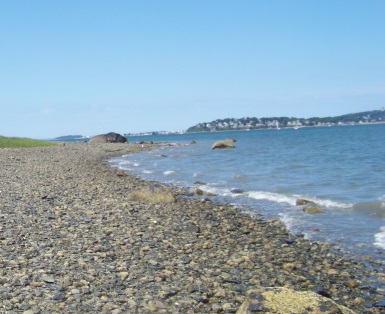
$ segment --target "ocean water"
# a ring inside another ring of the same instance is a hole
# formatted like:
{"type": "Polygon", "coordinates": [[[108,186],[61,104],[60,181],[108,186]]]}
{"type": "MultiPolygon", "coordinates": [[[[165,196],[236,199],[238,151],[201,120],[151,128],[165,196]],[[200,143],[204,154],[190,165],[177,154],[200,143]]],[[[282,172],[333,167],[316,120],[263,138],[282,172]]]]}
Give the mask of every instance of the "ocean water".
{"type": "Polygon", "coordinates": [[[300,234],[313,241],[326,242],[354,255],[368,255],[377,260],[385,261],[385,124],[271,130],[259,130],[135,137],[127,138],[132,142],[143,140],[168,143],[150,151],[113,158],[110,162],[112,166],[129,171],[144,178],[186,187],[198,187],[203,190],[217,195],[213,199],[220,202],[230,202],[241,210],[270,219],[280,219],[294,235],[300,234]],[[299,198],[310,200],[318,204],[322,211],[319,215],[304,212],[295,202],[299,198]],[[235,148],[211,150],[213,142],[230,137],[236,138],[235,148]]]}

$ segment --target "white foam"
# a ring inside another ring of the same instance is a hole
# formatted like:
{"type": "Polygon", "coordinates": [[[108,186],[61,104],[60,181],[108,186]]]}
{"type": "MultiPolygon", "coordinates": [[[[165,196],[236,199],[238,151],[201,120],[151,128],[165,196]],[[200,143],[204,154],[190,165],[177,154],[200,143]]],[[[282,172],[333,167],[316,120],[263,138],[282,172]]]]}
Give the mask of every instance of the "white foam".
{"type": "Polygon", "coordinates": [[[293,229],[295,219],[294,218],[289,216],[289,215],[282,213],[281,215],[280,213],[281,219],[280,219],[286,227],[290,230],[292,230],[292,227],[293,229]]]}
{"type": "Polygon", "coordinates": [[[114,164],[118,166],[122,169],[123,169],[127,166],[133,166],[131,165],[137,166],[141,165],[140,164],[130,160],[126,160],[122,158],[113,158],[115,159],[111,159],[109,162],[114,164]]]}
{"type": "Polygon", "coordinates": [[[229,189],[219,188],[212,185],[205,185],[199,187],[205,192],[206,192],[218,195],[225,196],[233,196],[230,190],[229,189]]]}
{"type": "Polygon", "coordinates": [[[133,163],[131,161],[127,161],[121,160],[123,161],[118,160],[118,162],[119,166],[130,165],[133,163]]]}
{"type": "Polygon", "coordinates": [[[384,226],[379,229],[382,230],[378,233],[374,235],[375,240],[373,244],[378,247],[385,249],[385,226],[384,226]]]}
{"type": "Polygon", "coordinates": [[[169,171],[165,171],[163,174],[167,176],[169,176],[175,174],[176,172],[172,170],[167,170],[169,171]]]}
{"type": "Polygon", "coordinates": [[[148,170],[147,170],[143,170],[142,173],[147,174],[151,174],[155,172],[148,170]]]}
{"type": "Polygon", "coordinates": [[[378,199],[381,203],[381,208],[384,208],[385,210],[385,195],[382,196],[378,198],[380,199],[378,199]]]}
{"type": "Polygon", "coordinates": [[[297,198],[298,197],[288,195],[270,192],[260,191],[259,191],[248,192],[248,196],[254,199],[259,200],[267,200],[282,203],[286,203],[295,206],[297,198]]]}
{"type": "Polygon", "coordinates": [[[280,203],[286,203],[295,207],[297,199],[305,199],[313,202],[317,204],[322,207],[331,208],[351,209],[354,204],[348,203],[339,202],[325,199],[321,199],[313,197],[285,194],[271,192],[261,191],[254,191],[248,193],[249,197],[258,200],[267,200],[280,203]]]}
{"type": "Polygon", "coordinates": [[[340,202],[329,200],[324,200],[316,198],[312,198],[314,199],[308,199],[313,201],[323,207],[334,208],[349,209],[353,208],[354,204],[352,203],[348,203],[340,202]]]}

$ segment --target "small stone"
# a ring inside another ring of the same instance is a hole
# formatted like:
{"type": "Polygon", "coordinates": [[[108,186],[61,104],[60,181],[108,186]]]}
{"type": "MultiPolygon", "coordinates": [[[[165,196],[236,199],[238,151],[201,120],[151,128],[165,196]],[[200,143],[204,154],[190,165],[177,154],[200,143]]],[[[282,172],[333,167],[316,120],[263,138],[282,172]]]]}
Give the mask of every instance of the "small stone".
{"type": "Polygon", "coordinates": [[[47,283],[53,283],[55,282],[54,278],[46,275],[43,275],[41,278],[41,280],[47,283]]]}
{"type": "Polygon", "coordinates": [[[203,190],[202,190],[198,188],[194,189],[193,188],[193,193],[196,195],[200,195],[200,196],[204,194],[203,190]]]}
{"type": "Polygon", "coordinates": [[[229,303],[226,303],[222,305],[223,312],[224,311],[228,311],[233,308],[233,304],[229,303]]]}
{"type": "Polygon", "coordinates": [[[121,272],[120,271],[119,276],[122,281],[124,281],[128,278],[129,274],[128,272],[121,272]]]}
{"type": "Polygon", "coordinates": [[[313,288],[312,291],[320,295],[328,298],[332,298],[331,294],[324,289],[323,287],[317,286],[313,288]]]}
{"type": "Polygon", "coordinates": [[[358,297],[354,299],[353,302],[353,303],[357,305],[361,305],[365,303],[365,301],[362,297],[358,297]]]}
{"type": "Polygon", "coordinates": [[[52,299],[53,297],[53,300],[60,301],[65,299],[65,295],[59,292],[57,292],[53,295],[52,299]]]}
{"type": "Polygon", "coordinates": [[[134,293],[134,289],[132,288],[128,288],[124,290],[125,295],[130,296],[132,296],[134,293]]]}
{"type": "Polygon", "coordinates": [[[351,288],[355,288],[359,285],[357,281],[358,280],[348,280],[350,281],[346,281],[344,284],[346,287],[351,288]]]}
{"type": "Polygon", "coordinates": [[[327,271],[328,275],[337,275],[339,273],[338,270],[334,269],[330,269],[327,271]]]}
{"type": "Polygon", "coordinates": [[[190,257],[186,256],[185,256],[181,258],[180,261],[181,264],[189,264],[192,260],[190,257]]]}
{"type": "Polygon", "coordinates": [[[124,176],[128,176],[128,175],[125,171],[121,170],[118,170],[117,172],[117,176],[124,177],[124,176]]]}
{"type": "Polygon", "coordinates": [[[222,289],[220,290],[218,290],[215,294],[214,296],[217,297],[225,297],[226,295],[226,291],[222,289]]]}
{"type": "Polygon", "coordinates": [[[185,229],[187,232],[196,233],[200,233],[200,228],[196,225],[193,223],[189,224],[185,229]]]}
{"type": "Polygon", "coordinates": [[[167,307],[163,302],[156,300],[152,301],[149,301],[146,307],[149,310],[153,312],[158,312],[163,310],[167,308],[167,307]]]}
{"type": "Polygon", "coordinates": [[[166,291],[162,291],[159,293],[159,297],[163,299],[166,299],[171,297],[177,294],[178,293],[177,291],[167,290],[166,291]]]}

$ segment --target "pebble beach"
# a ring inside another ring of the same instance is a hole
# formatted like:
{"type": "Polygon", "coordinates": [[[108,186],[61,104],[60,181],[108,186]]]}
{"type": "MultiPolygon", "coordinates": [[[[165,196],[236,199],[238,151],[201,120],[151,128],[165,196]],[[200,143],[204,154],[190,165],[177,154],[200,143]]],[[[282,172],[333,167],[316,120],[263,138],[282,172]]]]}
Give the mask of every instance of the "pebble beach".
{"type": "Polygon", "coordinates": [[[344,255],[325,244],[309,242],[301,236],[291,235],[278,220],[267,220],[241,212],[229,204],[217,204],[206,198],[195,198],[182,188],[172,188],[175,200],[167,204],[129,199],[130,194],[140,189],[152,189],[161,183],[143,180],[135,175],[122,173],[108,165],[109,158],[151,148],[150,144],[110,144],[66,143],[58,146],[20,149],[0,149],[0,313],[114,313],[235,313],[241,305],[248,290],[260,287],[285,287],[299,291],[315,291],[358,313],[385,313],[384,291],[372,282],[374,274],[378,283],[385,279],[385,275],[360,261],[344,255]]]}

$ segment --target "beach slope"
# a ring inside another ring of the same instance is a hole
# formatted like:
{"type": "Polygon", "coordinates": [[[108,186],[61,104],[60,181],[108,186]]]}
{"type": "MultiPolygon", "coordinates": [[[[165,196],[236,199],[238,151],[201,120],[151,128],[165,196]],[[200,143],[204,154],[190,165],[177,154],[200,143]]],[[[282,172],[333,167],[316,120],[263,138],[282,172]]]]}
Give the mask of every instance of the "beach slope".
{"type": "Polygon", "coordinates": [[[316,291],[359,313],[380,313],[380,309],[372,306],[380,296],[371,289],[367,279],[371,274],[363,264],[330,251],[327,245],[309,242],[300,237],[291,235],[279,221],[268,221],[244,214],[227,204],[218,205],[208,200],[188,197],[183,189],[173,189],[174,201],[168,202],[149,201],[129,198],[133,192],[145,189],[152,191],[162,188],[158,182],[146,182],[135,176],[123,173],[108,166],[108,158],[136,152],[148,148],[133,144],[105,144],[68,143],[59,146],[22,149],[0,149],[1,170],[0,175],[0,312],[5,313],[190,313],[235,313],[242,303],[248,290],[264,287],[285,287],[299,291],[316,291]]]}

